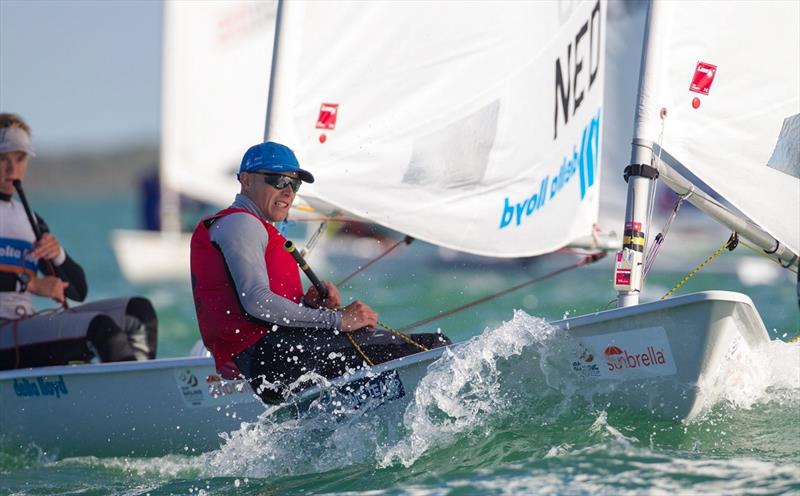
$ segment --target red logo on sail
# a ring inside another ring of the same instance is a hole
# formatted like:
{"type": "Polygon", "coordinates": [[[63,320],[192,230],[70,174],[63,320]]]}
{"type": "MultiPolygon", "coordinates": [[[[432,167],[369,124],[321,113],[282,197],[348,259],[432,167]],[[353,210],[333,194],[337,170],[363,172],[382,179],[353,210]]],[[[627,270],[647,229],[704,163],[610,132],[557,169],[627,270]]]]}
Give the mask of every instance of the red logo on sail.
{"type": "Polygon", "coordinates": [[[717,70],[717,66],[702,62],[698,62],[695,71],[690,87],[690,91],[700,93],[704,95],[708,95],[717,70]]]}
{"type": "Polygon", "coordinates": [[[321,129],[333,130],[335,129],[338,111],[338,104],[326,103],[322,103],[319,114],[318,120],[316,124],[316,128],[321,129]]]}

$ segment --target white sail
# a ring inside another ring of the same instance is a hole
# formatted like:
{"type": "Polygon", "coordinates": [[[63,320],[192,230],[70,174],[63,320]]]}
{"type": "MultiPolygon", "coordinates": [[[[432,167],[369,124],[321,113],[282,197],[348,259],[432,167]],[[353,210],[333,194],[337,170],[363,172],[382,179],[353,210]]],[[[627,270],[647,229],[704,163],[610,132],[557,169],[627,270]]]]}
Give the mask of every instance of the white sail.
{"type": "Polygon", "coordinates": [[[274,1],[261,2],[241,1],[167,1],[165,5],[164,70],[162,100],[162,177],[168,187],[185,195],[221,206],[228,205],[239,187],[235,176],[244,150],[263,139],[274,35],[276,5],[274,1]]]}
{"type": "Polygon", "coordinates": [[[511,257],[533,255],[558,249],[572,240],[588,234],[597,217],[604,67],[605,5],[601,2],[291,2],[283,3],[268,137],[292,146],[303,164],[317,176],[316,184],[303,186],[302,195],[432,243],[471,253],[511,257]]]}
{"type": "Polygon", "coordinates": [[[654,44],[648,53],[648,65],[652,64],[654,77],[648,79],[638,111],[642,124],[639,137],[653,143],[661,153],[661,160],[682,173],[689,172],[706,184],[795,253],[800,252],[800,179],[769,164],[785,120],[800,112],[800,1],[721,2],[662,2],[652,4],[651,29],[654,44]],[[661,120],[662,109],[666,109],[666,118],[661,120]]]}

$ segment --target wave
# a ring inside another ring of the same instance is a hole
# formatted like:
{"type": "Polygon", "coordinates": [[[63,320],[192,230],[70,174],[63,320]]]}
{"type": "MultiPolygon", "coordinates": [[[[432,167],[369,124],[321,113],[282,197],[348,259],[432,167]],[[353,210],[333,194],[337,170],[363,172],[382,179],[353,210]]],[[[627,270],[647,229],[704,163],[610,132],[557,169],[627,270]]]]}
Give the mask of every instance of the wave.
{"type": "MultiPolygon", "coordinates": [[[[321,410],[286,420],[265,414],[257,422],[243,423],[240,430],[225,434],[222,448],[203,455],[142,460],[83,460],[136,474],[235,480],[307,481],[328,473],[336,487],[336,474],[354,476],[367,473],[376,480],[360,487],[388,488],[414,474],[430,472],[456,481],[462,476],[474,481],[474,472],[516,471],[516,467],[573,467],[585,456],[618,457],[622,465],[650,457],[700,473],[708,466],[697,460],[720,459],[729,463],[754,467],[753,478],[760,472],[761,462],[781,469],[787,463],[800,463],[800,428],[795,421],[800,410],[800,346],[773,340],[763,349],[751,350],[740,343],[733,347],[721,367],[719,377],[705,392],[710,404],[703,415],[684,423],[656,418],[643,411],[613,408],[607,402],[614,389],[576,375],[570,364],[580,346],[567,332],[518,310],[512,319],[448,351],[430,367],[407,405],[394,401],[374,410],[331,413],[321,410]]],[[[528,480],[520,473],[520,482],[545,483],[545,479],[528,480]]],[[[604,469],[601,463],[592,469],[597,478],[604,469]]]]}

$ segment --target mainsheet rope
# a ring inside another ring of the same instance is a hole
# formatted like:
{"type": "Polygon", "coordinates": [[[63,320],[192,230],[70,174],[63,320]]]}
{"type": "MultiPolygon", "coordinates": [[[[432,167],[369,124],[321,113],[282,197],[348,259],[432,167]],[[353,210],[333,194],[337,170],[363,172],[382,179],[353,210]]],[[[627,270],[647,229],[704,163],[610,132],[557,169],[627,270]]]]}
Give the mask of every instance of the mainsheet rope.
{"type": "Polygon", "coordinates": [[[727,249],[732,252],[737,247],[739,240],[737,232],[733,232],[728,240],[723,245],[707,258],[699,265],[691,271],[671,289],[660,298],[660,300],[664,300],[685,284],[689,279],[695,275],[709,263],[727,249]]]}
{"type": "Polygon", "coordinates": [[[589,255],[578,261],[568,266],[556,270],[547,274],[533,278],[509,288],[481,298],[438,314],[422,320],[412,323],[397,329],[398,332],[404,332],[446,317],[467,309],[471,308],[521,289],[530,285],[550,278],[573,269],[598,261],[606,256],[606,252],[598,252],[589,255]]]}
{"type": "MultiPolygon", "coordinates": [[[[524,282],[503,290],[421,320],[396,329],[378,320],[379,326],[423,351],[430,350],[404,333],[410,330],[498,298],[533,284],[550,278],[573,269],[595,262],[605,257],[606,253],[601,251],[586,256],[582,259],[570,265],[556,270],[547,274],[530,279],[524,282]]],[[[384,257],[402,243],[410,244],[414,238],[407,236],[403,239],[398,241],[378,256],[343,279],[337,286],[342,285],[384,257]]],[[[345,333],[352,346],[368,365],[372,366],[374,363],[358,344],[350,333],[345,333]]],[[[300,259],[296,259],[301,268],[309,275],[310,269],[304,260],[301,264],[302,254],[300,259]]],[[[286,247],[291,254],[295,249],[286,247]]]]}
{"type": "Polygon", "coordinates": [[[336,284],[337,287],[341,286],[366,269],[387,255],[403,243],[407,245],[411,244],[414,240],[414,238],[410,236],[405,236],[404,238],[396,242],[382,253],[365,264],[359,267],[354,271],[336,284]]]}
{"type": "MultiPolygon", "coordinates": [[[[606,252],[598,252],[589,255],[578,261],[568,266],[556,270],[542,276],[538,276],[522,283],[462,305],[419,321],[409,324],[398,329],[393,328],[385,323],[379,321],[378,325],[389,332],[424,351],[428,351],[428,348],[420,344],[404,333],[410,330],[468,309],[500,297],[528,286],[534,283],[542,281],[568,271],[597,261],[606,256],[606,252]]],[[[351,344],[358,353],[371,367],[374,363],[360,347],[350,333],[346,333],[347,337],[351,344]]]]}

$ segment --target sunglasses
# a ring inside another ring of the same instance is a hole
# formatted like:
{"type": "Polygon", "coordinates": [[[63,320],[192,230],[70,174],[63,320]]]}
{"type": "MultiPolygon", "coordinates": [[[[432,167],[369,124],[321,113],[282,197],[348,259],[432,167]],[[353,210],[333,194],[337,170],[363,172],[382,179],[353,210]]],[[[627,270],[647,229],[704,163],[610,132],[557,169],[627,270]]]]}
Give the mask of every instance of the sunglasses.
{"type": "Polygon", "coordinates": [[[253,173],[263,175],[265,183],[279,190],[286,188],[287,186],[291,186],[292,190],[297,193],[303,181],[299,178],[292,177],[279,174],[256,172],[253,173]]]}

